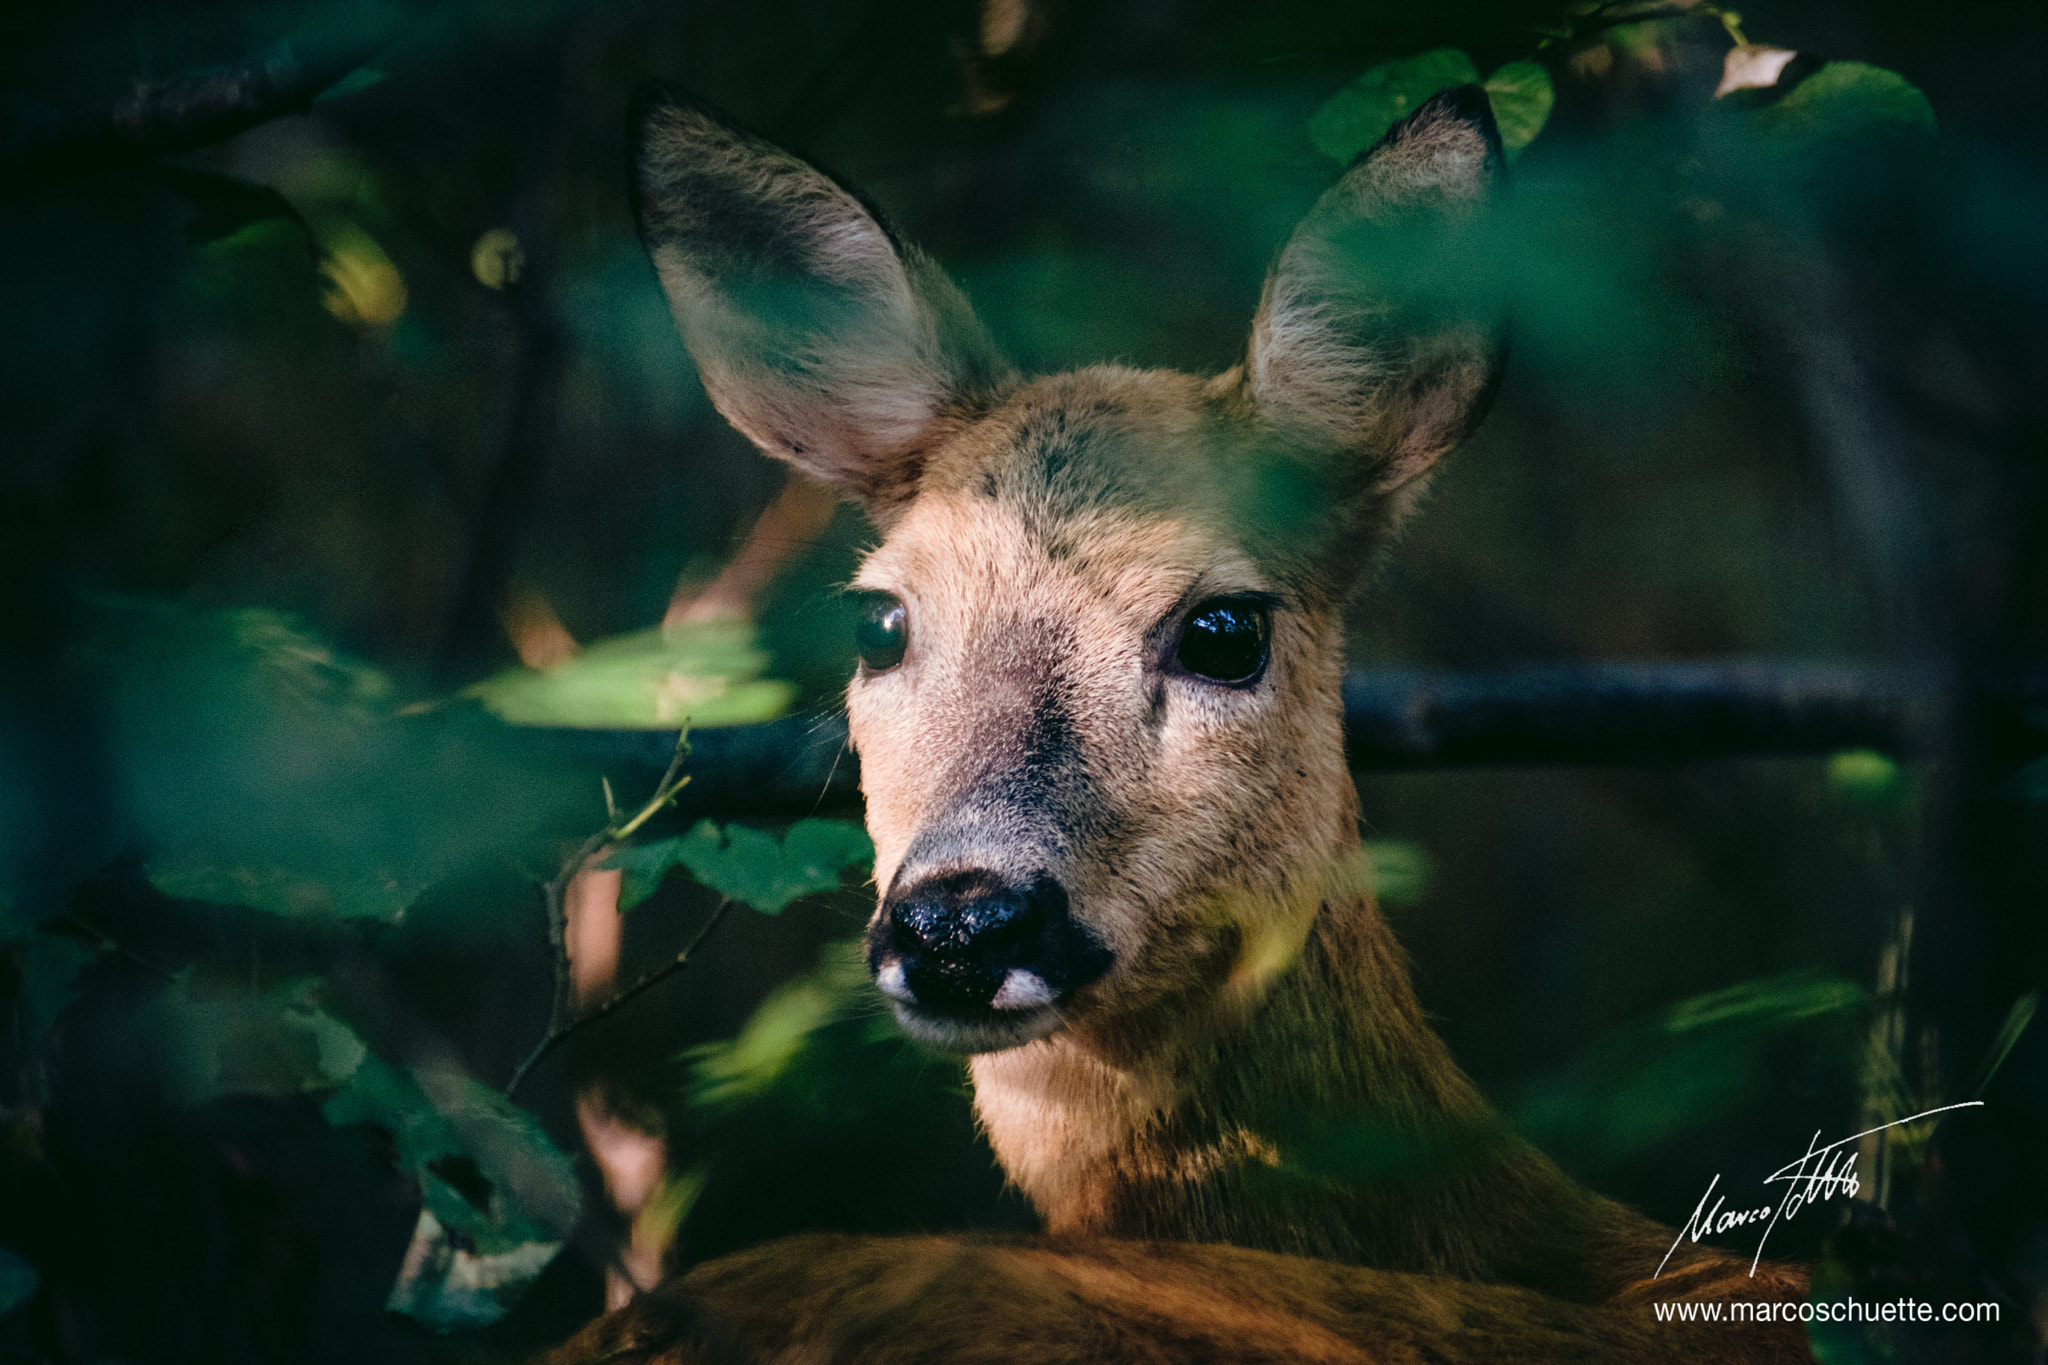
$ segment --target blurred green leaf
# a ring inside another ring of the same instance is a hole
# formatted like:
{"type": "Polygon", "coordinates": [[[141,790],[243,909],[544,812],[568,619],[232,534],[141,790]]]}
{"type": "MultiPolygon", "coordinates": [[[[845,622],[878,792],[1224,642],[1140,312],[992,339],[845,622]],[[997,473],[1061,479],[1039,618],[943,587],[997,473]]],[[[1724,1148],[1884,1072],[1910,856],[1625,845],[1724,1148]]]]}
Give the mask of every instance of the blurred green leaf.
{"type": "Polygon", "coordinates": [[[605,864],[625,871],[619,903],[621,910],[628,910],[654,892],[671,869],[682,865],[701,883],[764,914],[774,915],[804,896],[839,889],[844,870],[871,863],[874,849],[863,828],[850,821],[807,818],[792,825],[779,843],[772,834],[735,824],[720,827],[702,820],[685,835],[616,851],[605,864]]]}
{"type": "Polygon", "coordinates": [[[279,220],[296,225],[311,241],[311,230],[296,209],[275,188],[209,169],[156,162],[149,173],[191,205],[195,213],[185,229],[188,243],[200,247],[228,238],[257,223],[279,220]]]}
{"type": "Polygon", "coordinates": [[[816,970],[770,994],[734,1038],[685,1052],[679,1104],[669,1115],[671,1151],[688,1151],[690,1164],[679,1193],[680,1255],[689,1260],[722,1253],[784,1231],[825,1227],[867,1232],[911,1231],[943,1219],[1023,1228],[1029,1221],[1018,1201],[1004,1201],[991,1153],[976,1133],[963,1060],[916,1044],[895,1024],[872,985],[862,941],[856,938],[826,945],[816,970]],[[959,1202],[963,1183],[989,1202],[977,1207],[959,1202]]]}
{"type": "Polygon", "coordinates": [[[1970,1097],[1980,1098],[2036,1016],[2039,1007],[2040,991],[2029,991],[2014,1002],[1997,1034],[1987,1050],[1970,1097]]]}
{"type": "Polygon", "coordinates": [[[399,1169],[419,1182],[424,1207],[386,1306],[442,1332],[479,1328],[504,1316],[552,1260],[581,1216],[581,1194],[572,1159],[553,1144],[536,1120],[501,1093],[446,1067],[399,1069],[371,1055],[357,1068],[348,1086],[329,1098],[322,1111],[332,1125],[367,1124],[391,1134],[399,1169]]]}
{"type": "Polygon", "coordinates": [[[1386,905],[1398,907],[1411,904],[1420,899],[1427,886],[1431,871],[1431,862],[1427,852],[1418,845],[1406,840],[1383,838],[1365,841],[1372,888],[1377,898],[1386,905]]]}
{"type": "Polygon", "coordinates": [[[40,1278],[35,1268],[19,1255],[0,1245],[0,1318],[29,1301],[40,1287],[40,1278]]]}
{"type": "Polygon", "coordinates": [[[781,715],[794,697],[794,687],[781,681],[759,679],[767,657],[754,646],[754,626],[742,621],[713,621],[635,633],[591,645],[576,657],[544,673],[522,668],[505,671],[464,691],[502,719],[518,725],[629,729],[707,728],[767,721],[781,715]]]}
{"type": "Polygon", "coordinates": [[[1407,58],[1375,65],[1323,104],[1309,120],[1309,136],[1319,151],[1346,163],[1382,137],[1394,123],[1407,116],[1439,90],[1480,81],[1479,71],[1465,52],[1452,48],[1440,48],[1407,58]]]}
{"type": "Polygon", "coordinates": [[[316,96],[314,102],[318,104],[345,97],[378,86],[386,80],[386,73],[377,67],[365,66],[358,68],[316,96]]]}
{"type": "Polygon", "coordinates": [[[1546,1149],[1577,1152],[1589,1160],[1614,1162],[1647,1150],[1722,1113],[1753,1085],[1767,1048],[1796,1028],[1822,1027],[1824,1036],[1804,1042],[1810,1053],[1839,1044],[1844,1069],[1854,1066],[1862,1045],[1855,1029],[1840,1027],[1858,1020],[1868,1003],[1867,992],[1847,981],[1797,974],[1748,982],[1687,1000],[1649,1019],[1612,1032],[1588,1047],[1564,1067],[1525,1085],[1507,1111],[1512,1126],[1546,1149]]]}
{"type": "Polygon", "coordinates": [[[1875,750],[1850,750],[1833,754],[1828,761],[1827,773],[1830,786],[1855,800],[1873,804],[1884,802],[1898,790],[1901,780],[1900,766],[1891,757],[1875,750]]]}
{"type": "Polygon", "coordinates": [[[326,1101],[322,1113],[333,1125],[366,1124],[392,1134],[399,1168],[419,1181],[425,1204],[442,1226],[465,1238],[478,1254],[499,1256],[529,1244],[560,1243],[580,1217],[581,1196],[572,1160],[551,1142],[536,1120],[500,1093],[462,1074],[446,1070],[397,1068],[372,1055],[364,1057],[345,1086],[326,1101]]]}
{"type": "Polygon", "coordinates": [[[1679,1034],[1734,1024],[1773,1027],[1819,1016],[1859,1009],[1868,999],[1862,988],[1846,981],[1795,974],[1746,982],[1684,1001],[1670,1008],[1662,1020],[1666,1033],[1679,1034]]]}
{"type": "Polygon", "coordinates": [[[305,978],[265,992],[196,993],[194,979],[188,974],[169,985],[150,1006],[147,1016],[169,1099],[192,1106],[229,1094],[286,1097],[324,1090],[349,1082],[369,1054],[352,1030],[318,1005],[319,982],[305,978]]]}
{"type": "Polygon", "coordinates": [[[819,971],[775,990],[755,1011],[735,1038],[699,1046],[688,1054],[692,1064],[690,1102],[715,1113],[726,1112],[772,1089],[821,1028],[844,1015],[868,990],[868,973],[863,955],[828,952],[819,971]]]}
{"type": "Polygon", "coordinates": [[[95,604],[77,666],[103,704],[120,841],[143,849],[146,875],[167,895],[243,904],[277,913],[393,918],[433,882],[486,859],[508,857],[571,801],[553,764],[537,759],[496,723],[476,714],[397,715],[393,687],[383,674],[332,649],[277,612],[199,612],[164,603],[111,601],[95,604]]]}
{"type": "Polygon", "coordinates": [[[1505,64],[1488,76],[1484,84],[1490,100],[1506,155],[1511,161],[1538,136],[1547,121],[1555,101],[1555,92],[1547,70],[1537,63],[1525,61],[1505,64]]]}
{"type": "Polygon", "coordinates": [[[1928,141],[1936,134],[1937,124],[1932,105],[1921,91],[1896,72],[1858,62],[1829,62],[1802,81],[1780,101],[1757,110],[1751,115],[1766,138],[1782,152],[1805,157],[1824,156],[1850,142],[1876,151],[1928,141]]]}

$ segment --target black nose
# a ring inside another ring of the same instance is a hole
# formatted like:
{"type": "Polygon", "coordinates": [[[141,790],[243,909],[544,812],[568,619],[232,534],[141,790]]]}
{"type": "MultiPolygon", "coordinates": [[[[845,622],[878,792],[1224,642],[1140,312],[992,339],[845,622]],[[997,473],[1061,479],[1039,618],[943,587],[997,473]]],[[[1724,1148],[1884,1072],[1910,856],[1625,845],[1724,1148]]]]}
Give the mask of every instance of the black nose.
{"type": "Polygon", "coordinates": [[[870,938],[869,959],[884,993],[926,1012],[970,1017],[1060,1004],[1108,968],[1110,956],[1074,917],[1065,887],[1051,877],[1039,876],[1023,884],[981,869],[924,878],[891,893],[870,938]]]}

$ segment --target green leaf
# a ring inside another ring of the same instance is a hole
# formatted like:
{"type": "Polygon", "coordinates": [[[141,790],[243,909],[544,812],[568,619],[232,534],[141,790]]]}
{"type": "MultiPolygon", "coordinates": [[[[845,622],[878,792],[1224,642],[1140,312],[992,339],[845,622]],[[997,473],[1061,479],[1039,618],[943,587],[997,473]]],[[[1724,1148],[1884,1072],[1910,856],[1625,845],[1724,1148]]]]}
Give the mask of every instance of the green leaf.
{"type": "Polygon", "coordinates": [[[1838,1049],[1841,1068],[1851,1070],[1863,1043],[1855,1026],[1869,1000],[1867,993],[1852,983],[1802,973],[1748,982],[1687,1000],[1653,1017],[1618,1029],[1586,1048],[1566,1066],[1526,1084],[1508,1110],[1512,1126],[1548,1150],[1606,1163],[1630,1159],[1685,1131],[1712,1122],[1753,1089],[1772,1041],[1801,1029],[1801,1048],[1812,1057],[1838,1049]]]}
{"type": "Polygon", "coordinates": [[[572,659],[545,672],[512,668],[464,691],[502,719],[516,725],[625,729],[709,728],[771,720],[784,712],[795,695],[792,684],[759,678],[767,658],[754,644],[754,626],[742,621],[712,621],[626,635],[592,645],[572,659]]]}
{"type": "Polygon", "coordinates": [[[721,829],[709,821],[701,821],[685,835],[614,852],[606,864],[625,870],[619,903],[622,912],[651,895],[672,868],[682,865],[701,883],[764,914],[775,915],[801,897],[839,889],[843,870],[871,863],[874,849],[863,828],[849,821],[808,818],[792,825],[779,843],[771,834],[733,823],[721,829]]]}
{"type": "Polygon", "coordinates": [[[32,1265],[16,1253],[4,1247],[0,1247],[0,1318],[29,1301],[39,1289],[40,1281],[38,1273],[32,1265]]]}
{"type": "Polygon", "coordinates": [[[400,1170],[420,1181],[424,1202],[442,1225],[466,1239],[480,1255],[503,1255],[528,1244],[561,1242],[580,1217],[580,1191],[572,1160],[549,1139],[536,1120],[501,1093],[453,1070],[401,1069],[370,1055],[362,1060],[345,1087],[326,1100],[322,1113],[333,1125],[366,1124],[391,1133],[400,1170]]]}
{"type": "Polygon", "coordinates": [[[1309,132],[1316,149],[1345,163],[1379,140],[1396,123],[1441,90],[1480,81],[1479,72],[1467,54],[1455,48],[1440,48],[1414,56],[1374,66],[1332,97],[1309,119],[1309,132]]]}
{"type": "Polygon", "coordinates": [[[1554,89],[1547,70],[1537,63],[1524,61],[1506,64],[1492,73],[1483,83],[1490,100],[1506,155],[1512,160],[1538,136],[1547,121],[1555,101],[1554,89]]]}
{"type": "Polygon", "coordinates": [[[332,649],[277,612],[197,612],[170,604],[122,600],[94,603],[76,666],[103,703],[119,842],[144,849],[146,874],[167,895],[243,904],[280,914],[393,918],[434,882],[487,860],[504,858],[571,801],[555,763],[537,758],[499,723],[466,710],[400,715],[387,677],[332,649]]]}
{"type": "Polygon", "coordinates": [[[148,1008],[148,1021],[168,1099],[192,1106],[226,1095],[293,1096],[332,1088],[350,1081],[369,1053],[351,1029],[318,1005],[319,983],[308,977],[262,993],[199,994],[189,973],[169,985],[148,1008]]]}
{"type": "Polygon", "coordinates": [[[581,1196],[573,1161],[551,1142],[536,1120],[501,1093],[449,1068],[397,1068],[373,1056],[365,1059],[346,1087],[327,1100],[322,1112],[332,1125],[367,1124],[391,1134],[399,1168],[420,1184],[423,1208],[386,1307],[442,1331],[480,1328],[503,1318],[557,1254],[581,1215],[581,1196]]]}
{"type": "Polygon", "coordinates": [[[1872,150],[1924,142],[1936,135],[1937,123],[1931,104],[1921,91],[1896,72],[1859,62],[1830,62],[1814,72],[1778,102],[1755,111],[1753,116],[1764,135],[1785,152],[1817,156],[1847,144],[1859,144],[1872,150]]]}
{"type": "Polygon", "coordinates": [[[727,1112],[772,1088],[804,1050],[818,1030],[846,1013],[866,991],[868,975],[864,959],[853,957],[853,971],[844,970],[849,955],[828,953],[824,969],[777,989],[756,1010],[736,1037],[693,1048],[690,1101],[715,1113],[727,1112]]]}
{"type": "Polygon", "coordinates": [[[561,1240],[523,1242],[503,1252],[481,1252],[442,1223],[431,1200],[417,1218],[414,1236],[385,1305],[387,1310],[413,1318],[439,1333],[473,1331],[495,1324],[509,1312],[562,1249],[561,1240]]]}
{"type": "Polygon", "coordinates": [[[151,164],[149,173],[191,205],[195,213],[186,226],[187,241],[196,247],[224,240],[255,224],[276,220],[292,223],[311,240],[310,231],[296,209],[275,188],[209,169],[162,163],[151,164]]]}
{"type": "MultiPolygon", "coordinates": [[[[1441,90],[1481,81],[1478,70],[1466,52],[1452,48],[1440,48],[1412,57],[1377,65],[1332,97],[1310,118],[1309,131],[1314,145],[1327,155],[1346,163],[1378,141],[1395,124],[1441,90]]],[[[1556,97],[1548,71],[1537,62],[1521,61],[1503,65],[1484,80],[1505,151],[1511,160],[1538,136],[1548,119],[1556,97]]]]}
{"type": "Polygon", "coordinates": [[[1372,889],[1379,900],[1389,906],[1404,906],[1420,899],[1429,881],[1431,864],[1427,851],[1412,842],[1398,839],[1371,839],[1365,845],[1372,889]]]}

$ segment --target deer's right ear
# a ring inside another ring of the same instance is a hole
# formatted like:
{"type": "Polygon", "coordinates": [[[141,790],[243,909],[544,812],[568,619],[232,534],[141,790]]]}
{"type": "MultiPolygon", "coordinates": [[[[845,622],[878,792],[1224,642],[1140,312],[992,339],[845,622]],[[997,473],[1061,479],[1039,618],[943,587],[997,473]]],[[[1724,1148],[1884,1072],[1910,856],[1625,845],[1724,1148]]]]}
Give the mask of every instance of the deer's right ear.
{"type": "Polygon", "coordinates": [[[1260,419],[1318,461],[1331,502],[1372,531],[1383,529],[1414,500],[1433,465],[1477,425],[1500,373],[1506,343],[1496,287],[1481,246],[1484,208],[1504,173],[1501,144],[1485,92],[1476,84],[1446,91],[1428,100],[1358,158],[1292,234],[1267,281],[1240,383],[1260,419]]]}
{"type": "Polygon", "coordinates": [[[1009,371],[954,286],[919,253],[901,246],[855,195],[809,164],[673,88],[650,83],[636,94],[630,118],[635,216],[678,325],[717,409],[758,447],[834,485],[883,518],[914,491],[926,447],[950,413],[974,407],[1011,380],[1009,371]]]}

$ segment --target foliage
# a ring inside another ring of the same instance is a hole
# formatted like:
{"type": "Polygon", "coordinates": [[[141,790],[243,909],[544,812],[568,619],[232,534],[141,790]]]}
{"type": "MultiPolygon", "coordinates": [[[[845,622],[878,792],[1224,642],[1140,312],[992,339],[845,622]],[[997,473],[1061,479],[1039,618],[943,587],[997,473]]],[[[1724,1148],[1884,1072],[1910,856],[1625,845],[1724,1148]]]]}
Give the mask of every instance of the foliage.
{"type": "Polygon", "coordinates": [[[1669,1142],[1675,1135],[1712,1124],[1758,1084],[1770,1051],[1796,1037],[1803,1054],[1850,1072],[1862,1040],[1858,1028],[1870,1003],[1868,993],[1853,983],[1803,974],[1746,982],[1685,1001],[1598,1039],[1562,1068],[1526,1081],[1508,1111],[1510,1123],[1545,1149],[1597,1162],[1616,1163],[1669,1142]]]}
{"type": "Polygon", "coordinates": [[[862,827],[849,821],[812,818],[793,823],[779,841],[771,834],[735,824],[720,828],[708,820],[698,822],[687,834],[615,851],[606,864],[623,870],[625,877],[619,900],[620,910],[630,909],[647,898],[674,867],[685,867],[697,881],[765,915],[775,915],[799,898],[840,888],[843,870],[872,863],[873,847],[862,827]]]}
{"type": "Polygon", "coordinates": [[[794,694],[790,684],[759,678],[767,657],[754,646],[754,626],[744,621],[712,621],[641,632],[595,643],[572,659],[544,672],[509,669],[466,690],[497,716],[514,724],[626,729],[706,728],[771,720],[786,710],[794,694]]]}
{"type": "Polygon", "coordinates": [[[1756,120],[1767,136],[1807,157],[1823,157],[1844,142],[1874,145],[1880,150],[1917,145],[1934,136],[1937,127],[1934,111],[1926,96],[1899,73],[1859,62],[1830,62],[1797,84],[1780,100],[1757,111],[1756,120]]]}
{"type": "Polygon", "coordinates": [[[1376,838],[1365,841],[1373,892],[1383,906],[1398,908],[1420,900],[1428,886],[1431,870],[1431,861],[1427,851],[1412,841],[1392,838],[1376,838]]]}
{"type": "Polygon", "coordinates": [[[370,1124],[393,1134],[399,1168],[420,1180],[427,1210],[481,1255],[501,1255],[535,1243],[557,1248],[573,1228],[580,1213],[580,1190],[570,1158],[554,1145],[531,1116],[511,1105],[503,1095],[457,1072],[438,1067],[400,1069],[368,1057],[342,1088],[326,1101],[322,1111],[332,1124],[370,1124]]]}
{"type": "Polygon", "coordinates": [[[169,984],[152,1004],[146,1027],[158,1055],[165,1092],[174,1103],[194,1106],[226,1095],[290,1096],[325,1091],[351,1084],[368,1059],[367,1048],[350,1028],[320,1007],[317,981],[294,981],[261,993],[230,987],[201,988],[189,972],[169,984]]]}
{"type": "MultiPolygon", "coordinates": [[[[326,645],[282,613],[262,610],[198,612],[164,603],[108,599],[89,606],[77,668],[102,706],[120,813],[112,825],[77,832],[102,862],[127,847],[141,850],[150,879],[167,895],[251,906],[286,916],[321,915],[391,919],[432,883],[486,859],[507,856],[558,813],[565,801],[551,767],[513,749],[495,727],[458,714],[403,715],[385,674],[326,645]]],[[[34,913],[38,903],[18,892],[20,912],[34,913]]]]}
{"type": "Polygon", "coordinates": [[[758,1006],[735,1037],[687,1050],[672,1100],[679,1254],[689,1261],[722,1253],[776,1232],[820,1227],[869,1232],[911,1231],[946,1224],[1021,1229],[1031,1225],[1014,1192],[1006,1197],[999,1169],[975,1129],[962,1063],[908,1041],[876,1001],[858,940],[827,945],[815,970],[775,990],[758,1006]]]}
{"type": "MultiPolygon", "coordinates": [[[[1348,162],[1379,141],[1391,126],[1442,89],[1482,81],[1469,55],[1457,49],[1443,48],[1375,66],[1329,99],[1309,122],[1309,132],[1317,148],[1330,157],[1348,162]]],[[[1522,61],[1503,65],[1482,82],[1492,104],[1504,148],[1511,157],[1519,155],[1541,132],[1556,98],[1548,72],[1536,62],[1522,61]]]]}

